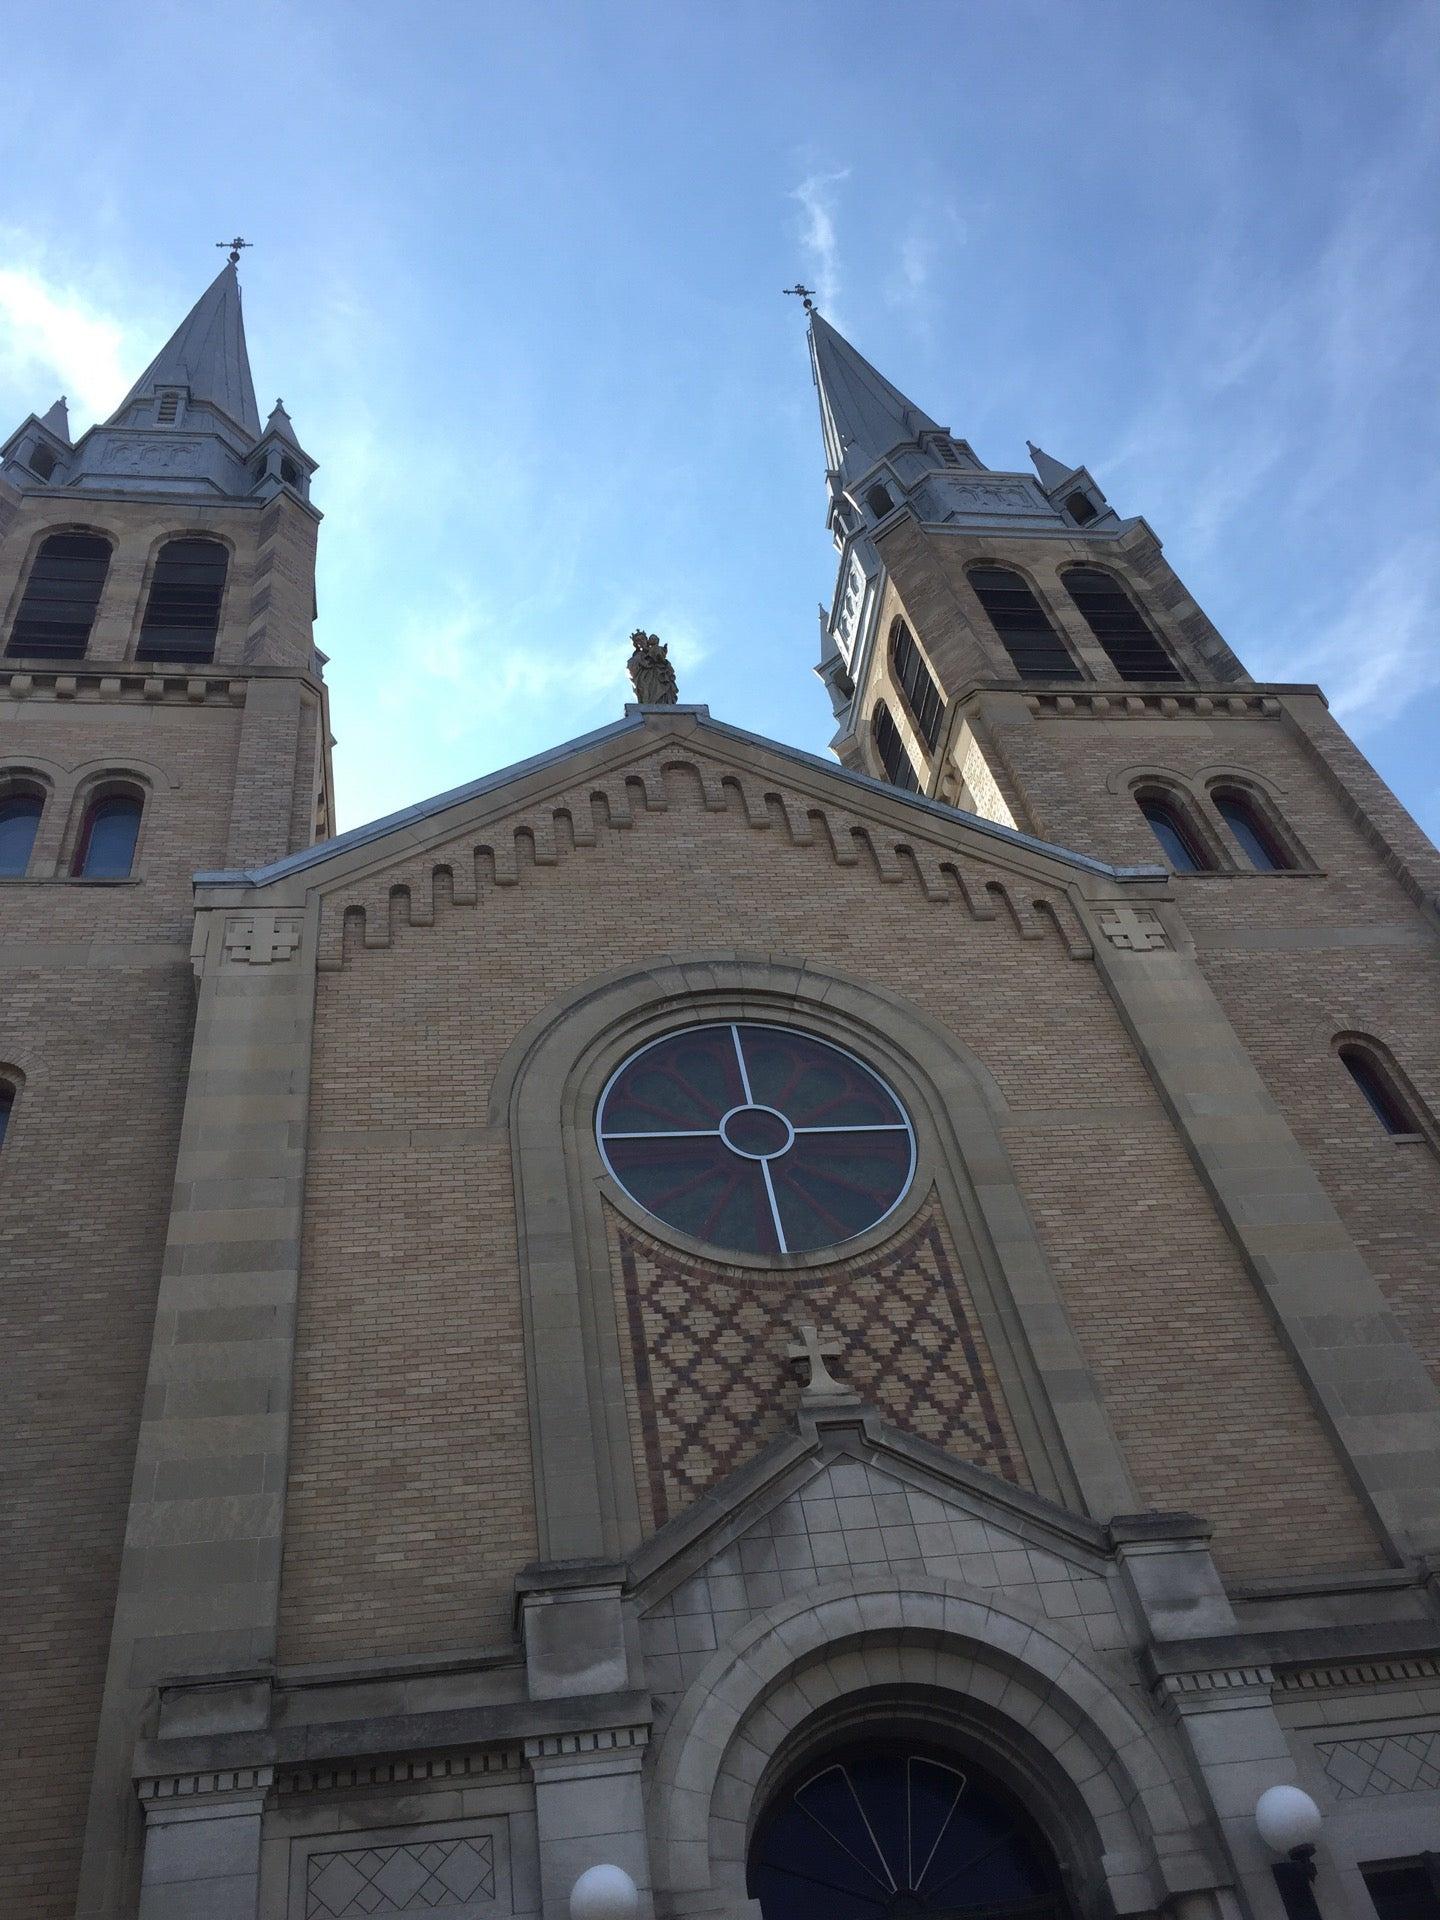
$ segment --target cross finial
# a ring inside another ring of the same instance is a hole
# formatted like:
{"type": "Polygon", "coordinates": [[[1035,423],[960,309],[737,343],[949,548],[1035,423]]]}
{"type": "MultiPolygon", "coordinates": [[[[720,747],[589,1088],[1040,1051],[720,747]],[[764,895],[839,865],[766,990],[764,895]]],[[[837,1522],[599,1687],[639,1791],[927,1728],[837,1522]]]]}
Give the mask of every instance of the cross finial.
{"type": "Polygon", "coordinates": [[[814,302],[815,290],[807,288],[798,281],[794,287],[782,290],[785,294],[800,297],[805,311],[809,313],[814,312],[814,302]]]}
{"type": "Polygon", "coordinates": [[[240,256],[240,251],[254,245],[238,235],[230,240],[215,243],[217,247],[230,249],[229,256],[229,264],[237,266],[240,256]]]}
{"type": "Polygon", "coordinates": [[[799,1342],[789,1345],[786,1356],[798,1365],[808,1367],[808,1379],[802,1383],[802,1398],[808,1402],[818,1398],[828,1400],[846,1400],[854,1398],[851,1390],[831,1375],[826,1364],[827,1358],[838,1358],[843,1351],[842,1343],[832,1336],[822,1338],[817,1328],[812,1323],[802,1323],[799,1328],[799,1342]]]}

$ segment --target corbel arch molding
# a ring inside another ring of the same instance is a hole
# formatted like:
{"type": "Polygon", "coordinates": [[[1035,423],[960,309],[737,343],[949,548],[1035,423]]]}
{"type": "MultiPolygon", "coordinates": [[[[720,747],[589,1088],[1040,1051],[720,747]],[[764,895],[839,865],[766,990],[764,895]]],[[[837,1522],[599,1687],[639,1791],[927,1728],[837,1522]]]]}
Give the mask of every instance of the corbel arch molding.
{"type": "Polygon", "coordinates": [[[718,1650],[681,1699],[659,1745],[650,1796],[654,1888],[675,1914],[707,1909],[718,1897],[733,1911],[746,1899],[746,1855],[754,1824],[779,1776],[800,1756],[859,1724],[925,1722],[946,1729],[1025,1798],[1072,1872],[1082,1914],[1152,1914],[1172,1894],[1226,1886],[1231,1880],[1208,1816],[1171,1736],[1142,1700],[1062,1627],[1013,1601],[940,1579],[879,1577],[838,1581],[765,1608],[718,1650]]]}
{"type": "MultiPolygon", "coordinates": [[[[606,1206],[623,1216],[634,1211],[605,1171],[593,1139],[594,1112],[609,1076],[631,1051],[681,1024],[754,1018],[795,1025],[857,1051],[895,1084],[915,1123],[918,1159],[911,1199],[870,1235],[846,1244],[845,1258],[900,1233],[911,1211],[935,1193],[953,1238],[1037,1491],[1074,1510],[1100,1517],[1135,1506],[1136,1496],[1005,1150],[999,1128],[1007,1110],[997,1083],[973,1050],[935,1019],[888,989],[784,957],[731,953],[678,956],[658,966],[615,970],[563,995],[519,1034],[498,1065],[490,1093],[489,1124],[509,1126],[540,1551],[543,1558],[613,1557],[631,1550],[642,1536],[608,1242],[606,1206]]],[[[748,1259],[750,1266],[805,1268],[834,1260],[834,1253],[748,1259]]],[[[698,1257],[717,1257],[645,1217],[645,1230],[698,1257]]]]}

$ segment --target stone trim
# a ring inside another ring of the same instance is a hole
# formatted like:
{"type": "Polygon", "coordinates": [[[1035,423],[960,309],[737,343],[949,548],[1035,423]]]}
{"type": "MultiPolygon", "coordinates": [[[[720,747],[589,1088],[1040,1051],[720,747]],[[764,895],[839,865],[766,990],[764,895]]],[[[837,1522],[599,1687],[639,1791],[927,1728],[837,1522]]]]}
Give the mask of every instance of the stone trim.
{"type": "Polygon", "coordinates": [[[230,670],[175,672],[101,671],[78,662],[51,669],[15,667],[0,668],[0,690],[15,700],[47,697],[58,700],[139,701],[148,703],[244,705],[247,680],[230,670]]]}
{"type": "Polygon", "coordinates": [[[1032,714],[1071,718],[1118,719],[1279,718],[1282,710],[1279,699],[1261,689],[1241,689],[1222,693],[1184,690],[1162,693],[1155,691],[1126,691],[1112,686],[1105,691],[1062,693],[1036,692],[1022,683],[1017,683],[1032,714]]]}
{"type": "Polygon", "coordinates": [[[275,1783],[275,1769],[267,1764],[227,1769],[140,1777],[136,1782],[137,1796],[148,1810],[153,1805],[234,1793],[252,1794],[265,1791],[275,1783]]]}
{"type": "Polygon", "coordinates": [[[900,1091],[918,1131],[917,1188],[935,1182],[1030,1475],[1041,1495],[1103,1517],[1139,1504],[1001,1142],[1003,1106],[993,1081],[952,1034],[904,1001],[880,988],[774,956],[706,955],[601,977],[563,996],[513,1042],[492,1083],[491,1117],[509,1122],[516,1196],[540,1551],[543,1559],[615,1556],[637,1545],[642,1533],[604,1205],[611,1190],[593,1143],[593,1108],[608,1074],[631,1049],[683,1019],[781,1018],[863,1050],[900,1091]],[[537,1376],[536,1328],[545,1328],[546,1374],[537,1376]]]}
{"type": "Polygon", "coordinates": [[[384,1761],[277,1769],[275,1782],[276,1792],[287,1798],[315,1793],[349,1791],[357,1788],[394,1786],[434,1781],[466,1781],[519,1772],[525,1761],[525,1752],[518,1747],[389,1759],[384,1761]]]}

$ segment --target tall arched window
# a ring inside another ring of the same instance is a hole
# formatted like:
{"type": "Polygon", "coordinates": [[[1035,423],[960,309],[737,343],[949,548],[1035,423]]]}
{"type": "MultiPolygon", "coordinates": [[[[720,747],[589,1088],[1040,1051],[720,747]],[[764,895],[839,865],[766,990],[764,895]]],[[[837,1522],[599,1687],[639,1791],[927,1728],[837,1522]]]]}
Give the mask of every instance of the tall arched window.
{"type": "Polygon", "coordinates": [[[1168,795],[1153,789],[1136,793],[1137,803],[1171,867],[1178,873],[1213,871],[1214,865],[1202,840],[1175,801],[1168,795]]]}
{"type": "Polygon", "coordinates": [[[71,866],[73,876],[91,879],[127,879],[132,872],[142,814],[142,801],[134,792],[112,790],[93,797],[86,809],[71,866]]]}
{"type": "Polygon", "coordinates": [[[884,703],[880,702],[875,707],[872,719],[872,729],[876,751],[886,778],[892,785],[904,791],[919,792],[920,783],[893,718],[884,703]]]}
{"type": "Polygon", "coordinates": [[[0,877],[22,877],[26,874],[44,807],[44,794],[28,787],[13,787],[0,795],[0,877]]]}
{"type": "Polygon", "coordinates": [[[3,1148],[13,1114],[15,1099],[15,1089],[5,1081],[0,1081],[0,1148],[3,1148]]]}
{"type": "Polygon", "coordinates": [[[73,532],[53,534],[44,540],[35,557],[7,645],[8,655],[63,660],[84,657],[111,556],[111,543],[97,535],[73,532]]]}
{"type": "Polygon", "coordinates": [[[213,658],[228,564],[228,550],[217,541],[189,537],[170,541],[159,551],[137,650],[139,658],[201,664],[213,658]]]}
{"type": "Polygon", "coordinates": [[[1077,567],[1066,570],[1062,577],[1072,599],[1121,678],[1133,682],[1179,683],[1184,678],[1144,619],[1125,589],[1115,577],[1097,568],[1077,567]]]}
{"type": "Polygon", "coordinates": [[[1251,866],[1258,871],[1280,872],[1293,870],[1295,862],[1253,798],[1241,788],[1217,786],[1211,789],[1211,798],[1219,814],[1251,866]]]}
{"type": "Polygon", "coordinates": [[[1385,1132],[1392,1136],[1413,1136],[1421,1131],[1394,1079],[1376,1052],[1361,1042],[1348,1042],[1337,1047],[1339,1058],[1385,1132]]]}
{"type": "Polygon", "coordinates": [[[917,732],[933,754],[936,747],[944,705],[940,692],[905,622],[898,618],[892,625],[890,633],[891,666],[894,677],[901,690],[917,732]]]}
{"type": "Polygon", "coordinates": [[[990,566],[970,567],[967,577],[1021,679],[1077,681],[1083,677],[1022,576],[1010,569],[990,566]]]}

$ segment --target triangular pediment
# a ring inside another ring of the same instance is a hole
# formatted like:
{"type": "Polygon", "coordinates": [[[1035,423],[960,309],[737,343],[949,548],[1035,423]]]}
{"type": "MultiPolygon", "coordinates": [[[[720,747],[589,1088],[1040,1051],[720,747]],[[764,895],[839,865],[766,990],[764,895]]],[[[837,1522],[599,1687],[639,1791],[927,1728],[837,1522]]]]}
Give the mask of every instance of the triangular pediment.
{"type": "Polygon", "coordinates": [[[727,1612],[753,1612],[816,1586],[853,1578],[938,1579],[1003,1595],[1008,1603],[1069,1624],[1098,1649],[1122,1645],[1113,1580],[1114,1566],[1104,1528],[1045,1499],[948,1455],[859,1408],[815,1422],[801,1416],[799,1430],[726,1479],[658,1531],[630,1558],[629,1583],[644,1616],[682,1614],[703,1594],[713,1599],[718,1581],[727,1612]]]}
{"type": "Polygon", "coordinates": [[[458,903],[472,898],[475,884],[513,885],[527,868],[558,867],[609,832],[692,806],[708,814],[740,811],[750,828],[778,833],[847,867],[865,866],[881,885],[919,887],[930,900],[960,900],[976,918],[1012,917],[1024,937],[1060,936],[1073,957],[1088,957],[1089,943],[1067,895],[1112,900],[1165,879],[1160,868],[1121,868],[959,811],[712,719],[705,708],[631,708],[623,721],[266,867],[198,874],[199,904],[292,906],[316,893],[366,914],[365,945],[387,945],[387,875],[404,867],[405,910],[412,924],[427,924],[433,911],[422,856],[433,850],[458,903]],[[475,862],[446,858],[468,842],[475,862]]]}

